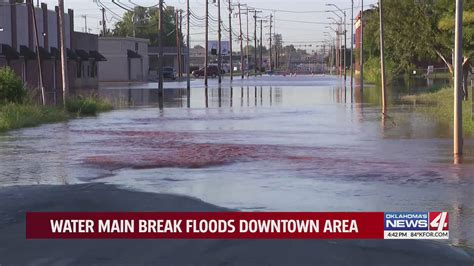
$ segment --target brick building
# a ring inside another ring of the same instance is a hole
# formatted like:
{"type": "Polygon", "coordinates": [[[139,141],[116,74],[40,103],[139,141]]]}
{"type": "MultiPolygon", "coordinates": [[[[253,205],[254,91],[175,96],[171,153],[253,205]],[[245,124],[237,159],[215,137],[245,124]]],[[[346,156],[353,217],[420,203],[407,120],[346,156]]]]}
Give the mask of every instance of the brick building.
{"type": "MultiPolygon", "coordinates": [[[[39,48],[37,52],[36,46],[33,16],[31,10],[32,0],[27,0],[26,4],[17,3],[13,0],[0,0],[0,67],[9,66],[18,74],[27,85],[31,93],[39,95],[39,74],[37,57],[36,53],[39,52],[43,75],[43,82],[46,94],[47,104],[59,104],[62,98],[62,88],[60,76],[61,70],[59,46],[59,9],[49,10],[46,4],[42,3],[40,8],[34,6],[39,39],[39,48]]],[[[97,61],[107,60],[98,53],[98,41],[96,35],[74,32],[74,13],[71,9],[64,15],[65,25],[65,43],[67,50],[69,86],[72,94],[80,90],[98,88],[97,69],[97,61]]]]}

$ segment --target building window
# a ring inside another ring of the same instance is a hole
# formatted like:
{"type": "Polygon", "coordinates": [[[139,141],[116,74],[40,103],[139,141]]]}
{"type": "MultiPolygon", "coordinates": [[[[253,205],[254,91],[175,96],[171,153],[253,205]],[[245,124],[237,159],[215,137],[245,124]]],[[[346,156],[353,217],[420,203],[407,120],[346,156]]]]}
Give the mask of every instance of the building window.
{"type": "Polygon", "coordinates": [[[87,68],[87,77],[90,77],[91,76],[90,65],[88,65],[87,68]]]}
{"type": "Polygon", "coordinates": [[[85,77],[86,74],[85,69],[85,65],[81,63],[82,65],[82,77],[85,77]]]}
{"type": "Polygon", "coordinates": [[[138,51],[139,50],[139,46],[137,41],[135,44],[135,51],[138,51]]]}

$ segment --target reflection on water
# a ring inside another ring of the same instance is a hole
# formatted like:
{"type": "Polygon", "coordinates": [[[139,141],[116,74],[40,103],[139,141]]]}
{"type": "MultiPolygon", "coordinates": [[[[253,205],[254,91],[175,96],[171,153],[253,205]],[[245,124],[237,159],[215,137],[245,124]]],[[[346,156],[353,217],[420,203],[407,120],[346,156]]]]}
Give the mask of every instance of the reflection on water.
{"type": "Polygon", "coordinates": [[[121,109],[92,118],[78,119],[63,123],[16,131],[0,135],[0,185],[49,184],[66,184],[82,182],[104,182],[142,191],[176,193],[196,197],[217,205],[248,210],[309,211],[434,211],[445,210],[450,212],[451,243],[474,246],[474,234],[472,227],[474,220],[474,160],[474,139],[466,139],[466,153],[465,164],[452,165],[450,132],[437,122],[402,105],[391,104],[389,117],[381,118],[377,98],[378,88],[345,87],[339,81],[329,77],[303,77],[281,80],[282,86],[268,80],[229,86],[192,86],[191,95],[176,82],[165,90],[162,110],[158,109],[160,97],[151,84],[102,88],[101,93],[121,109]]]}
{"type": "MultiPolygon", "coordinates": [[[[177,88],[164,90],[164,103],[163,108],[178,108],[189,107],[200,108],[205,107],[209,108],[224,107],[250,106],[252,101],[252,106],[267,106],[280,105],[282,101],[282,97],[281,88],[276,87],[248,86],[247,87],[233,88],[235,87],[217,88],[215,87],[194,93],[192,99],[188,93],[187,89],[177,88]]],[[[159,107],[159,95],[157,89],[144,89],[120,88],[118,89],[106,89],[100,91],[100,95],[111,102],[116,108],[139,107],[159,107]]]]}

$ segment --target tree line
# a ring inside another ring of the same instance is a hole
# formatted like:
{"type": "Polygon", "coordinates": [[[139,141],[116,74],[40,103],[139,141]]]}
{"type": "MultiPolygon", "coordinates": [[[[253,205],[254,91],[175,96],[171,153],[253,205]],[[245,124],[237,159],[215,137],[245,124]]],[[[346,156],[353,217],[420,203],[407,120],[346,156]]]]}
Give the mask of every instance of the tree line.
{"type": "MultiPolygon", "coordinates": [[[[404,74],[409,73],[418,67],[424,67],[428,65],[444,65],[453,74],[452,57],[452,50],[454,46],[454,31],[455,1],[449,0],[384,0],[385,44],[385,55],[389,66],[393,69],[387,69],[395,74],[404,74]]],[[[369,61],[378,57],[380,53],[379,48],[379,12],[377,6],[373,6],[364,12],[364,53],[369,61]]],[[[471,59],[474,55],[474,1],[464,1],[463,30],[463,45],[464,63],[465,69],[469,67],[471,59]]]]}

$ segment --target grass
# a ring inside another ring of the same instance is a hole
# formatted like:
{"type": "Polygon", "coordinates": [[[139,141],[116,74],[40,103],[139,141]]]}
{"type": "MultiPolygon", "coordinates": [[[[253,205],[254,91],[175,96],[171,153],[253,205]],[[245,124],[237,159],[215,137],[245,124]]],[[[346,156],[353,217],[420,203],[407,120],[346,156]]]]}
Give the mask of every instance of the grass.
{"type": "Polygon", "coordinates": [[[78,116],[94,116],[101,112],[109,111],[113,109],[112,105],[107,101],[94,97],[77,97],[77,98],[70,100],[66,102],[66,108],[68,112],[75,114],[78,116]]]}
{"type": "Polygon", "coordinates": [[[32,127],[37,126],[41,124],[65,121],[69,118],[69,114],[63,110],[55,107],[45,107],[36,105],[26,104],[22,104],[8,103],[0,106],[0,132],[27,127],[32,127]]]}
{"type": "MultiPolygon", "coordinates": [[[[436,92],[401,97],[403,101],[417,104],[416,109],[427,114],[442,123],[452,127],[453,123],[454,107],[454,103],[453,88],[446,88],[436,92]]],[[[467,101],[463,101],[463,129],[464,133],[470,136],[474,136],[474,121],[472,115],[472,100],[470,99],[467,101]]]]}
{"type": "Polygon", "coordinates": [[[101,112],[109,111],[113,109],[112,105],[106,101],[92,97],[78,97],[67,102],[66,106],[66,110],[56,107],[44,106],[26,103],[22,104],[12,103],[0,104],[0,132],[21,128],[38,126],[42,124],[59,122],[68,120],[72,117],[89,116],[94,116],[101,112]]]}

